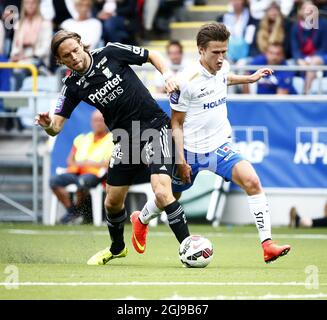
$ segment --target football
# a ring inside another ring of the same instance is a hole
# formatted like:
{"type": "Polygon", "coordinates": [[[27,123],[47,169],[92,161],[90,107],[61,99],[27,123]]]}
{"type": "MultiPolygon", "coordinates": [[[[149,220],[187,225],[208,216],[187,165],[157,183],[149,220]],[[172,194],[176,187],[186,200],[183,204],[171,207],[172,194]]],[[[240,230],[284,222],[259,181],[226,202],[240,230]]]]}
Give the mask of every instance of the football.
{"type": "Polygon", "coordinates": [[[207,266],[213,258],[213,247],[211,241],[205,238],[200,235],[191,235],[183,240],[183,241],[180,245],[179,251],[179,255],[180,259],[184,266],[189,267],[199,268],[203,268],[207,266]]]}

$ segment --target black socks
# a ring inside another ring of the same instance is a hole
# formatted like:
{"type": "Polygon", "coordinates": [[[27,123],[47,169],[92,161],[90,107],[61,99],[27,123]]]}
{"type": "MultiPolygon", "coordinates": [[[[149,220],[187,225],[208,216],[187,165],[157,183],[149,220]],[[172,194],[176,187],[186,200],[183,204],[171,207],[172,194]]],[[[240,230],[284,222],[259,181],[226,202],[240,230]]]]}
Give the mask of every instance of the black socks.
{"type": "Polygon", "coordinates": [[[113,255],[117,255],[118,254],[123,250],[125,246],[124,239],[124,224],[127,217],[127,214],[125,208],[124,209],[116,214],[107,214],[106,218],[107,224],[107,225],[112,243],[110,249],[110,250],[113,255]]]}
{"type": "Polygon", "coordinates": [[[186,237],[190,235],[183,207],[182,207],[178,201],[175,201],[164,208],[165,212],[166,212],[170,228],[171,228],[180,244],[186,237]]]}

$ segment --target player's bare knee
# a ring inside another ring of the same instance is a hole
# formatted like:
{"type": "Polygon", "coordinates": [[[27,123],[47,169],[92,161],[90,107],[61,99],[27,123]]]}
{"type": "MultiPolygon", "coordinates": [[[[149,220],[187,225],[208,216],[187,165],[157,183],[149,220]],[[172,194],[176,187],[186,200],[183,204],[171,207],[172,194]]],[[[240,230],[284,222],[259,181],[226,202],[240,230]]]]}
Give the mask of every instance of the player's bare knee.
{"type": "Polygon", "coordinates": [[[162,185],[159,185],[155,187],[154,192],[157,204],[160,206],[158,207],[164,208],[169,202],[170,194],[169,190],[162,185]]]}
{"type": "Polygon", "coordinates": [[[255,175],[245,178],[247,179],[244,182],[244,188],[247,194],[249,195],[253,195],[261,193],[262,191],[261,183],[259,177],[255,175]]]}
{"type": "Polygon", "coordinates": [[[123,207],[123,203],[119,200],[121,199],[117,199],[110,197],[106,197],[104,204],[106,209],[107,213],[112,214],[113,214],[117,213],[121,211],[123,207]]]}

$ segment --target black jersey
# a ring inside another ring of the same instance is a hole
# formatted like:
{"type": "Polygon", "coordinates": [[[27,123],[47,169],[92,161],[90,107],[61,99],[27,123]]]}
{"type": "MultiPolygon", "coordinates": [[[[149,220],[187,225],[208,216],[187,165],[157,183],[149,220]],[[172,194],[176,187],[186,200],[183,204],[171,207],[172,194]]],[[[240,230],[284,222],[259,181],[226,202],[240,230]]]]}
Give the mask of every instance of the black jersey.
{"type": "Polygon", "coordinates": [[[153,98],[150,93],[129,65],[134,64],[141,65],[148,60],[148,50],[139,47],[117,43],[108,43],[105,47],[94,50],[90,52],[91,62],[90,66],[86,73],[81,75],[73,71],[71,75],[67,77],[63,80],[64,84],[56,107],[55,114],[68,118],[81,100],[94,106],[102,112],[106,124],[110,130],[118,128],[123,129],[130,133],[132,126],[132,121],[140,121],[141,132],[148,128],[152,128],[156,129],[167,123],[170,119],[153,98]]]}

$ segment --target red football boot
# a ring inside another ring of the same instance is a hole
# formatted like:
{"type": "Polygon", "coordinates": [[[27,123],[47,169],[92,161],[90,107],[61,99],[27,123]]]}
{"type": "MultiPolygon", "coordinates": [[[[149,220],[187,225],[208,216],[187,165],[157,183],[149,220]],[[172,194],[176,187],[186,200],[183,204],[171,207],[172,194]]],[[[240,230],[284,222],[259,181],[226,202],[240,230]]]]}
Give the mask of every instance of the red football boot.
{"type": "Polygon", "coordinates": [[[131,214],[130,218],[132,225],[132,243],[136,251],[141,254],[145,252],[146,244],[146,237],[148,230],[148,225],[144,224],[141,223],[139,219],[140,211],[136,211],[131,214]]]}
{"type": "Polygon", "coordinates": [[[291,247],[290,245],[286,245],[280,246],[275,243],[271,240],[268,240],[261,244],[264,252],[264,260],[266,263],[270,263],[274,261],[278,258],[285,255],[290,251],[291,247]]]}

